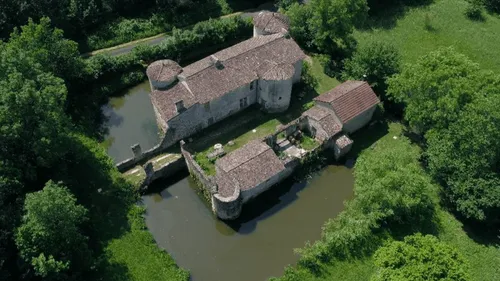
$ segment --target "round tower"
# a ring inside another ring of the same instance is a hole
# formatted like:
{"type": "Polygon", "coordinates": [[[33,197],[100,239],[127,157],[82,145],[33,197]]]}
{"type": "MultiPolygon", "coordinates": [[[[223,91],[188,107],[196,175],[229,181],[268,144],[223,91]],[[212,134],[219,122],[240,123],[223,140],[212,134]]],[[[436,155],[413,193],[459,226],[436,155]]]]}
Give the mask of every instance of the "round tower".
{"type": "Polygon", "coordinates": [[[294,67],[290,64],[279,64],[268,70],[259,77],[259,90],[258,94],[259,98],[259,102],[264,110],[268,112],[281,112],[287,110],[290,102],[293,80],[293,78],[295,71],[294,67]]]}
{"type": "Polygon", "coordinates": [[[173,83],[177,80],[177,75],[182,72],[182,67],[179,66],[179,64],[172,60],[164,59],[166,60],[159,60],[152,63],[147,67],[146,73],[150,82],[151,91],[158,90],[166,89],[173,83]]]}
{"type": "Polygon", "coordinates": [[[259,12],[254,18],[254,37],[262,35],[266,35],[280,33],[288,33],[289,29],[289,21],[287,17],[282,14],[273,12],[259,12]]]}

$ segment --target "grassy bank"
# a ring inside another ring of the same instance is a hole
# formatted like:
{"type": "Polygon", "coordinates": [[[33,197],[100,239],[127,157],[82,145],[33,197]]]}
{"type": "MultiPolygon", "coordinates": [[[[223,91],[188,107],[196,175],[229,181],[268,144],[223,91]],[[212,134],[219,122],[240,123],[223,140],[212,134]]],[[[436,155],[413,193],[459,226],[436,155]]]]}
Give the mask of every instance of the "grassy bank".
{"type": "Polygon", "coordinates": [[[442,46],[452,46],[458,51],[480,64],[482,68],[500,72],[500,57],[497,52],[500,45],[500,17],[484,13],[485,21],[471,21],[464,14],[467,4],[466,0],[436,0],[431,5],[415,8],[408,8],[404,11],[398,10],[388,10],[376,18],[371,19],[369,26],[366,30],[359,30],[355,32],[355,36],[361,46],[372,41],[379,41],[391,43],[400,51],[404,63],[414,62],[420,57],[442,46]]]}
{"type": "MultiPolygon", "coordinates": [[[[464,255],[470,266],[469,271],[472,280],[480,281],[484,280],[491,281],[500,279],[500,270],[497,266],[500,262],[500,248],[494,243],[482,243],[473,239],[471,233],[466,231],[462,223],[448,211],[439,205],[435,205],[435,226],[429,231],[443,241],[455,247],[464,255]]],[[[351,248],[352,256],[343,258],[335,258],[328,262],[320,264],[320,269],[314,273],[306,268],[300,263],[294,267],[286,269],[283,277],[273,279],[273,281],[298,280],[312,281],[329,280],[360,281],[364,280],[368,281],[375,272],[376,268],[373,262],[372,251],[365,251],[366,245],[374,242],[368,239],[361,244],[365,246],[351,248]]],[[[403,140],[403,126],[398,123],[390,123],[386,125],[379,123],[361,131],[353,136],[355,146],[361,146],[361,153],[374,149],[390,149],[403,140]]],[[[333,222],[327,222],[324,227],[322,237],[327,237],[334,234],[335,228],[331,228],[333,222]]],[[[399,239],[398,232],[392,229],[392,233],[388,238],[383,238],[381,243],[387,239],[399,239]]],[[[377,237],[383,237],[384,229],[372,233],[377,237]]],[[[354,236],[350,242],[346,241],[346,247],[355,240],[354,236]]],[[[359,187],[355,185],[355,193],[359,192],[359,187]]],[[[340,253],[333,253],[334,257],[340,253]]],[[[435,199],[437,203],[437,193],[435,199]]]]}
{"type": "Polygon", "coordinates": [[[125,280],[138,281],[165,280],[185,281],[189,280],[189,273],[176,265],[172,257],[165,251],[157,246],[152,236],[147,229],[143,217],[144,209],[137,206],[133,206],[128,215],[129,224],[130,230],[119,238],[111,241],[106,248],[106,253],[109,265],[105,269],[103,273],[103,280],[110,281],[121,281],[125,280]]]}

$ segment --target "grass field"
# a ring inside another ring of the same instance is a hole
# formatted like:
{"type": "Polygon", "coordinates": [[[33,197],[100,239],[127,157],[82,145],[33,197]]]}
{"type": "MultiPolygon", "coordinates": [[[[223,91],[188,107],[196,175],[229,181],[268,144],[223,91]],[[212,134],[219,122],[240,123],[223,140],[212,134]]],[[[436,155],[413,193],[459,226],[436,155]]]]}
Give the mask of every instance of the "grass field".
{"type": "Polygon", "coordinates": [[[452,46],[458,51],[466,55],[482,67],[500,73],[500,56],[498,52],[500,44],[500,16],[484,13],[486,21],[471,21],[463,14],[468,2],[464,0],[435,0],[431,5],[415,8],[408,8],[406,12],[387,11],[382,15],[370,21],[368,29],[355,31],[355,36],[361,46],[371,41],[379,41],[391,43],[400,51],[404,63],[413,63],[420,57],[442,46],[452,46]]]}
{"type": "Polygon", "coordinates": [[[109,264],[104,271],[102,280],[111,281],[149,281],[153,280],[164,281],[168,280],[177,281],[189,281],[189,273],[176,265],[172,257],[165,251],[157,246],[152,236],[147,229],[142,215],[144,210],[138,206],[133,206],[128,215],[128,219],[130,224],[130,230],[125,233],[122,237],[113,240],[107,245],[106,250],[107,258],[109,264]]]}

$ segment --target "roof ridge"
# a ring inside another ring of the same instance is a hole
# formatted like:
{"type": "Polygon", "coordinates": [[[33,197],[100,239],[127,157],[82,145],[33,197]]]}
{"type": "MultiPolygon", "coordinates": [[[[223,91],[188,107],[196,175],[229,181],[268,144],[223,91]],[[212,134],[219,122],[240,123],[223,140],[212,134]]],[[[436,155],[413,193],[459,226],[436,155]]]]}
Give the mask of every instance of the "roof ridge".
{"type": "MultiPolygon", "coordinates": [[[[362,80],[348,80],[344,83],[351,81],[352,82],[363,82],[348,91],[338,96],[333,98],[332,102],[342,97],[346,94],[355,90],[361,86],[365,84],[367,84],[367,82],[362,80]]],[[[343,84],[341,84],[337,86],[341,86],[343,84]]],[[[331,90],[332,92],[335,88],[331,90]]]]}
{"type": "MultiPolygon", "coordinates": [[[[283,34],[277,33],[278,34],[267,35],[261,36],[264,37],[268,37],[275,36],[277,37],[263,44],[253,48],[247,50],[237,55],[231,57],[221,62],[223,62],[228,61],[235,58],[247,53],[251,51],[256,50],[273,42],[281,38],[284,38],[283,34]]],[[[257,38],[259,37],[255,37],[253,38],[257,38]]]]}
{"type": "MultiPolygon", "coordinates": [[[[219,60],[223,63],[226,62],[238,57],[251,51],[256,50],[268,44],[277,40],[277,39],[284,38],[283,34],[277,34],[280,36],[278,36],[272,40],[269,41],[263,44],[245,51],[237,55],[231,57],[225,60],[219,60]]],[[[194,77],[198,75],[205,70],[209,68],[214,66],[214,64],[211,64],[211,65],[202,69],[197,72],[196,72],[191,75],[186,77],[186,82],[188,78],[194,77]]],[[[215,56],[216,53],[209,56],[207,57],[215,56]]],[[[232,45],[234,46],[228,47],[230,48],[235,46],[237,45],[232,45]]],[[[272,35],[265,35],[268,36],[273,36],[274,34],[272,35]]],[[[252,39],[247,39],[249,40],[253,39],[251,38],[252,39]]],[[[224,64],[224,67],[226,67],[224,64]]],[[[257,37],[252,37],[255,38],[257,37]]]]}

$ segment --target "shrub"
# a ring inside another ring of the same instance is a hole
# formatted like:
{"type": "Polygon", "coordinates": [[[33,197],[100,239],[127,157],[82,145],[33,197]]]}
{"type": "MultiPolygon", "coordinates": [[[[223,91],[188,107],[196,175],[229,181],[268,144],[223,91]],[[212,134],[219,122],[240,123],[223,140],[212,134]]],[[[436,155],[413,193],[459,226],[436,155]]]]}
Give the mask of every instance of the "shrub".
{"type": "Polygon", "coordinates": [[[468,5],[465,11],[465,14],[469,19],[474,20],[484,20],[484,17],[482,12],[483,6],[483,4],[481,0],[471,0],[468,4],[468,5]]]}
{"type": "Polygon", "coordinates": [[[399,54],[396,48],[388,43],[376,42],[371,42],[371,43],[358,49],[351,58],[344,60],[344,70],[342,73],[342,79],[347,80],[351,79],[358,80],[366,80],[374,89],[377,94],[385,96],[385,91],[387,88],[386,79],[400,71],[401,59],[399,54]]]}
{"type": "Polygon", "coordinates": [[[440,280],[461,281],[471,280],[467,272],[468,264],[462,255],[454,248],[440,241],[435,236],[418,234],[404,237],[404,241],[395,241],[377,250],[374,256],[375,263],[378,267],[378,272],[370,279],[374,281],[409,280],[421,280],[436,281],[440,280]]]}
{"type": "Polygon", "coordinates": [[[375,146],[364,151],[360,156],[355,167],[355,198],[347,204],[345,209],[337,218],[327,221],[323,228],[322,239],[297,251],[301,256],[299,263],[300,267],[305,268],[314,273],[319,272],[321,263],[335,259],[340,260],[365,256],[374,252],[391,233],[401,228],[410,231],[419,231],[433,221],[436,196],[434,187],[421,169],[419,161],[420,153],[407,139],[399,140],[386,139],[375,146]]]}

